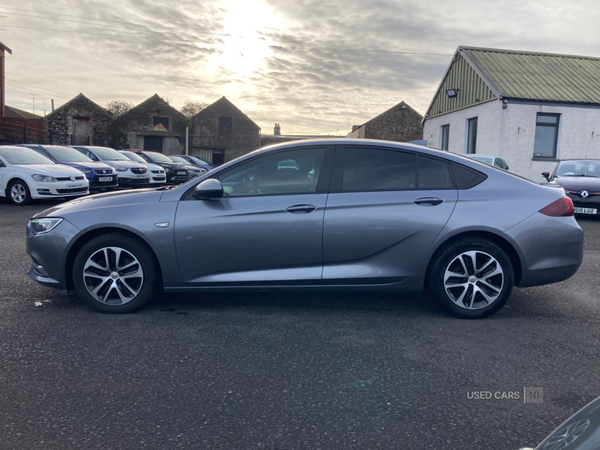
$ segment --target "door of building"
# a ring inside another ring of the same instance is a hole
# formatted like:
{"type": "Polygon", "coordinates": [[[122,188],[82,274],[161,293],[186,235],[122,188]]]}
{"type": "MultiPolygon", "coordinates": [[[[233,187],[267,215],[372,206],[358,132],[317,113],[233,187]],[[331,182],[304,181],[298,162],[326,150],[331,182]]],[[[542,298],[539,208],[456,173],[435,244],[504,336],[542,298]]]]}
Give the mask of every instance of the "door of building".
{"type": "Polygon", "coordinates": [[[90,145],[90,130],[91,130],[89,117],[77,117],[73,119],[73,145],[90,145]]]}
{"type": "Polygon", "coordinates": [[[161,136],[145,136],[144,139],[144,150],[151,151],[159,152],[162,153],[163,151],[163,137],[161,136]]]}

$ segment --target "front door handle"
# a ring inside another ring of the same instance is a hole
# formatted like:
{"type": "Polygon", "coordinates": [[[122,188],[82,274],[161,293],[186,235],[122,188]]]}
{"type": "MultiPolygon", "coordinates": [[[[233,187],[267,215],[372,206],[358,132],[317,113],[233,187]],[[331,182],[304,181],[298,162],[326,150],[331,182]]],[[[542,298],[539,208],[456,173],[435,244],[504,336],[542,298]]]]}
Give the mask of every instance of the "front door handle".
{"type": "Polygon", "coordinates": [[[307,204],[303,204],[301,205],[297,205],[291,206],[286,209],[287,212],[294,214],[306,214],[311,212],[315,210],[317,206],[307,204]]]}
{"type": "Polygon", "coordinates": [[[423,197],[425,198],[421,198],[414,200],[414,203],[421,206],[435,206],[441,204],[444,200],[439,198],[431,197],[423,197]]]}

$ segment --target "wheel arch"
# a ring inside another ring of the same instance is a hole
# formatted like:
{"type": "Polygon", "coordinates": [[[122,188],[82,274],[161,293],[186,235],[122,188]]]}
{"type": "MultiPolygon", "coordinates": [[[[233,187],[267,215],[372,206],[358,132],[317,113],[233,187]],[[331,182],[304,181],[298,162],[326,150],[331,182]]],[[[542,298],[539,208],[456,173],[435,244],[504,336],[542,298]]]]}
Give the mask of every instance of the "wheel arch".
{"type": "Polygon", "coordinates": [[[7,199],[9,196],[9,188],[11,184],[15,181],[21,181],[26,184],[29,190],[31,196],[32,188],[24,177],[20,176],[13,176],[6,182],[5,189],[5,195],[7,199]]]}
{"type": "Polygon", "coordinates": [[[163,287],[162,270],[160,262],[152,246],[143,236],[129,229],[116,226],[107,226],[89,230],[80,235],[73,243],[70,247],[67,253],[64,266],[65,268],[65,283],[69,291],[74,289],[73,276],[73,268],[75,259],[80,250],[89,242],[95,238],[110,233],[120,233],[136,240],[146,246],[150,251],[158,268],[159,285],[163,287]]]}
{"type": "Polygon", "coordinates": [[[499,246],[506,254],[509,258],[513,266],[515,286],[519,286],[522,278],[522,271],[523,263],[521,257],[513,244],[507,239],[493,232],[485,230],[467,230],[451,236],[439,244],[429,260],[425,274],[425,285],[429,286],[431,282],[430,275],[438,256],[444,251],[445,247],[457,241],[467,237],[471,238],[476,237],[488,240],[499,246]]]}

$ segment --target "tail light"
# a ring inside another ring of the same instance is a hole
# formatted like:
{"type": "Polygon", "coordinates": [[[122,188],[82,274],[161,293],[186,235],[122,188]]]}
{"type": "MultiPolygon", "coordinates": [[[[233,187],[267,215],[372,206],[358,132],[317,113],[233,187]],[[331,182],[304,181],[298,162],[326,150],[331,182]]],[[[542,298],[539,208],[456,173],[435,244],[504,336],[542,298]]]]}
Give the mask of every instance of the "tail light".
{"type": "Polygon", "coordinates": [[[557,217],[574,216],[574,208],[573,203],[571,199],[565,196],[559,199],[547,206],[540,210],[539,212],[548,216],[557,217]]]}

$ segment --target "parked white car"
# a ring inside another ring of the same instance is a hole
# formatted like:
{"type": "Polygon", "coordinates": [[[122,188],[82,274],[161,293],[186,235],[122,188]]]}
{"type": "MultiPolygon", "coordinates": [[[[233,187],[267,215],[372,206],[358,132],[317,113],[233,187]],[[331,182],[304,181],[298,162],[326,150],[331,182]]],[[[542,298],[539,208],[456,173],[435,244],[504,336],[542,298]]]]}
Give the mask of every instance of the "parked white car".
{"type": "Polygon", "coordinates": [[[476,154],[463,154],[462,156],[484,163],[489,165],[512,173],[508,165],[505,160],[500,157],[492,155],[476,154]]]}
{"type": "Polygon", "coordinates": [[[102,162],[111,166],[117,170],[117,174],[119,186],[147,186],[150,182],[150,171],[143,165],[132,161],[124,155],[113,149],[107,147],[93,146],[71,146],[94,161],[102,162]]]}
{"type": "Polygon", "coordinates": [[[24,205],[30,203],[32,199],[53,198],[62,198],[86,195],[89,191],[89,182],[82,172],[74,168],[55,163],[46,157],[29,148],[12,146],[0,146],[0,197],[8,197],[11,202],[16,205],[24,205]]]}
{"type": "Polygon", "coordinates": [[[165,169],[160,166],[153,164],[147,162],[136,153],[125,150],[119,150],[118,152],[124,155],[132,161],[146,166],[150,174],[150,184],[166,184],[166,174],[165,169]]]}

